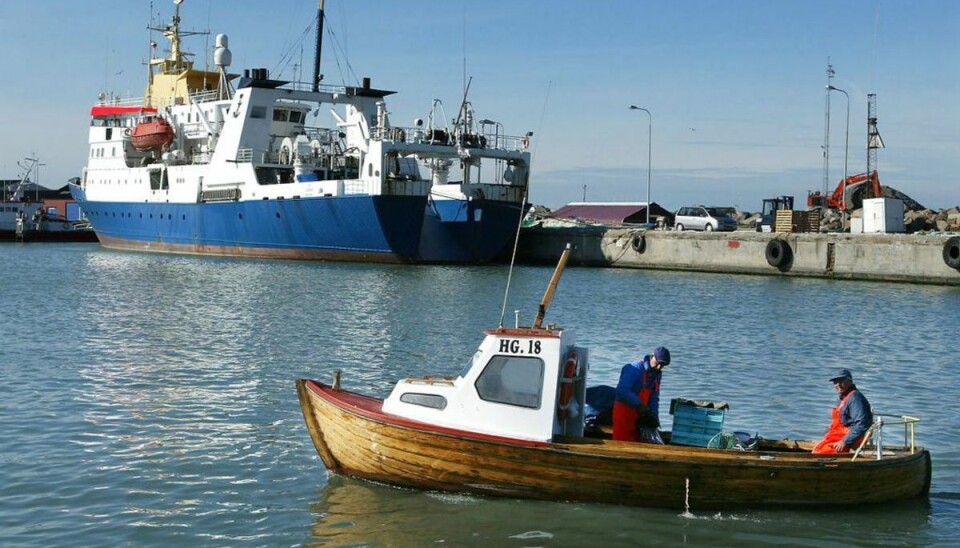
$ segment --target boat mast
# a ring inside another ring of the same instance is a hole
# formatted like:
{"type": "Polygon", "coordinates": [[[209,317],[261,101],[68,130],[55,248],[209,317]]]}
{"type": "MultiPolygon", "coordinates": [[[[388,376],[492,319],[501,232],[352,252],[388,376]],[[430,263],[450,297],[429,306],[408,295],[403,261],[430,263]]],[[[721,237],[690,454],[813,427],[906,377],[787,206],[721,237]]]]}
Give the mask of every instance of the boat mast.
{"type": "Polygon", "coordinates": [[[314,70],[312,84],[312,92],[319,92],[319,83],[322,78],[320,74],[320,65],[322,44],[322,40],[324,13],[324,6],[325,0],[318,0],[317,21],[317,25],[315,51],[314,70]]]}
{"type": "Polygon", "coordinates": [[[563,252],[543,298],[540,305],[533,327],[535,329],[540,329],[548,307],[551,302],[560,278],[569,257],[571,250],[571,246],[568,242],[563,252]]]}

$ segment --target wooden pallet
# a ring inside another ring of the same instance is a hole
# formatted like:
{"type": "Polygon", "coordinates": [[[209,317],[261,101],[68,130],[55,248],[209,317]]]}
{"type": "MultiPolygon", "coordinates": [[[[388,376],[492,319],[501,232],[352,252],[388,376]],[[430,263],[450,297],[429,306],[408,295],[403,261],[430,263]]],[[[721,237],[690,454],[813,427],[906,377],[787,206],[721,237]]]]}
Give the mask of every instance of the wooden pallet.
{"type": "Polygon", "coordinates": [[[776,213],[774,228],[774,232],[819,232],[820,226],[820,211],[816,209],[808,211],[778,210],[776,213]]]}

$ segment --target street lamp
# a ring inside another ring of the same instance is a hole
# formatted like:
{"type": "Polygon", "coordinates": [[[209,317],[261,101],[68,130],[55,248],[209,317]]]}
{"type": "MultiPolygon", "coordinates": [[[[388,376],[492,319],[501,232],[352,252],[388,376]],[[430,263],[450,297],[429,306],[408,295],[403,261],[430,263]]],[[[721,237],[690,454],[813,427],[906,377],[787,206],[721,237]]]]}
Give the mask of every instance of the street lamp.
{"type": "Polygon", "coordinates": [[[844,171],[842,183],[842,196],[843,202],[842,219],[842,223],[845,223],[847,207],[846,198],[846,190],[848,162],[849,140],[849,128],[850,106],[849,94],[844,90],[831,85],[827,86],[828,91],[837,91],[843,93],[846,99],[846,120],[845,143],[845,150],[844,171]]]}
{"type": "Polygon", "coordinates": [[[650,221],[650,210],[651,204],[650,200],[651,170],[652,135],[652,114],[648,109],[632,105],[628,108],[631,110],[639,110],[645,112],[648,116],[648,165],[646,211],[646,224],[649,225],[650,221]]]}

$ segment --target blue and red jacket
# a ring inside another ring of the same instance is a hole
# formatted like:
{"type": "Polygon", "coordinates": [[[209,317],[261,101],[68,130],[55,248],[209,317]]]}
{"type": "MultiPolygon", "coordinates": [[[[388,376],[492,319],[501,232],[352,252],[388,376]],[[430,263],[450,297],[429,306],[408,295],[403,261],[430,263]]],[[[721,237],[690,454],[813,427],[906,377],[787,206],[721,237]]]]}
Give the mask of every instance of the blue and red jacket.
{"type": "Polygon", "coordinates": [[[638,361],[625,365],[622,369],[619,381],[616,390],[616,400],[634,408],[639,407],[641,403],[645,404],[655,416],[659,414],[659,398],[660,384],[662,373],[652,368],[650,364],[650,356],[648,355],[638,361]],[[650,390],[649,401],[643,402],[640,398],[640,392],[645,389],[650,390]]]}
{"type": "Polygon", "coordinates": [[[622,369],[616,392],[613,413],[613,440],[639,441],[636,428],[636,422],[639,414],[637,409],[643,406],[647,407],[654,416],[659,416],[659,396],[661,372],[652,368],[650,364],[650,356],[646,355],[642,360],[625,365],[622,369]]]}

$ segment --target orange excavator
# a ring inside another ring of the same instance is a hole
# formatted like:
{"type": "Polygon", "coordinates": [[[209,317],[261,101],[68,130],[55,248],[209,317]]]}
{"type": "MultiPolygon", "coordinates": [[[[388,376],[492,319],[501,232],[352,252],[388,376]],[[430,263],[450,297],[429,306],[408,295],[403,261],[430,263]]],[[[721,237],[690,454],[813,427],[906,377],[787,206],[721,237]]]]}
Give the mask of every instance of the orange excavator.
{"type": "Polygon", "coordinates": [[[872,191],[872,197],[882,197],[882,193],[880,185],[878,173],[875,169],[871,174],[864,173],[848,176],[845,180],[841,180],[832,194],[825,196],[818,191],[808,194],[807,203],[808,207],[826,207],[836,209],[840,211],[845,211],[850,207],[847,202],[847,198],[853,191],[857,187],[864,184],[869,184],[868,189],[872,191]]]}

